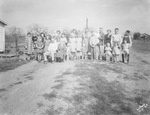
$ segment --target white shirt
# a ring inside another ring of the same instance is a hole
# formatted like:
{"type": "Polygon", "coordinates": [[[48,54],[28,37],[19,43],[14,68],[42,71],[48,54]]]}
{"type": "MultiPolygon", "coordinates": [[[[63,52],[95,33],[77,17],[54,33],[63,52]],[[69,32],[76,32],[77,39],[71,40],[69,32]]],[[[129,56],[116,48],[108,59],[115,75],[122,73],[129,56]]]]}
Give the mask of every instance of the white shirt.
{"type": "Polygon", "coordinates": [[[90,39],[90,44],[93,48],[96,44],[98,44],[99,41],[97,37],[95,36],[91,36],[90,39]]]}
{"type": "Polygon", "coordinates": [[[112,34],[111,44],[113,44],[113,42],[119,42],[120,45],[122,42],[122,38],[121,34],[114,34],[113,36],[112,34]]]}
{"type": "Polygon", "coordinates": [[[67,43],[67,39],[65,38],[61,38],[61,41],[65,43],[67,43]]]}
{"type": "Polygon", "coordinates": [[[58,46],[57,42],[53,43],[50,43],[48,47],[48,51],[51,52],[56,52],[57,48],[58,50],[58,46]]]}

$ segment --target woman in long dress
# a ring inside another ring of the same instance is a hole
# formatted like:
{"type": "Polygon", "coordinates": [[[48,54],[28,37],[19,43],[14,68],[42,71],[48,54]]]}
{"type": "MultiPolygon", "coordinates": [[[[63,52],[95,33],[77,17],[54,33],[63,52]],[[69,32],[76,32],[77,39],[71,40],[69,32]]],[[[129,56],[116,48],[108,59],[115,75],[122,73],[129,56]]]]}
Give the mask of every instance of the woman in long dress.
{"type": "Polygon", "coordinates": [[[44,39],[40,36],[38,36],[38,38],[35,44],[36,50],[36,59],[40,62],[42,59],[44,51],[44,39]]]}
{"type": "Polygon", "coordinates": [[[65,60],[67,48],[66,47],[66,43],[67,41],[64,34],[62,34],[62,36],[60,40],[60,43],[58,44],[58,48],[56,57],[58,62],[62,62],[63,61],[64,63],[65,60]]]}
{"type": "Polygon", "coordinates": [[[76,34],[72,33],[71,36],[70,41],[71,49],[70,47],[71,51],[71,59],[75,59],[76,57],[76,34]]]}
{"type": "Polygon", "coordinates": [[[33,46],[32,37],[31,33],[27,33],[26,40],[25,38],[25,43],[24,48],[25,46],[25,52],[26,60],[30,60],[31,56],[33,52],[33,46]]]}
{"type": "Polygon", "coordinates": [[[82,39],[81,35],[78,35],[78,36],[76,40],[76,47],[77,55],[77,59],[81,59],[82,55],[82,39]]]}

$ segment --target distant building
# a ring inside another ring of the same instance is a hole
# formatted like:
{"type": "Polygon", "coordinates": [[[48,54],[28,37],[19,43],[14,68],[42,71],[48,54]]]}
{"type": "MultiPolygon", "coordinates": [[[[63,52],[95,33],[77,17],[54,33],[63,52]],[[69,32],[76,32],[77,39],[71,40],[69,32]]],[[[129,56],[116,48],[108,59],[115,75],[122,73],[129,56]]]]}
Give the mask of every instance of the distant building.
{"type": "Polygon", "coordinates": [[[5,26],[7,26],[7,25],[4,21],[0,20],[0,52],[4,52],[5,50],[5,26]]]}

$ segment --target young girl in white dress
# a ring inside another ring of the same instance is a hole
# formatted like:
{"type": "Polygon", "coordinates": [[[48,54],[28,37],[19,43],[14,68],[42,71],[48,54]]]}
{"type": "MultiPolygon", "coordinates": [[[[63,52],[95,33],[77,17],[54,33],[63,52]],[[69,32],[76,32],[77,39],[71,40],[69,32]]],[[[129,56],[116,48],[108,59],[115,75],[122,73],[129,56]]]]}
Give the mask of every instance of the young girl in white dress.
{"type": "Polygon", "coordinates": [[[105,49],[105,53],[106,61],[109,62],[110,62],[110,60],[112,56],[112,50],[110,46],[110,43],[107,43],[105,49]]]}
{"type": "Polygon", "coordinates": [[[125,63],[129,62],[129,57],[130,51],[129,53],[131,45],[128,43],[127,42],[125,39],[124,42],[122,45],[122,55],[123,53],[124,61],[125,63]]]}
{"type": "Polygon", "coordinates": [[[113,52],[112,51],[113,57],[113,61],[119,63],[120,50],[120,48],[119,43],[115,42],[117,43],[114,43],[113,52]]]}

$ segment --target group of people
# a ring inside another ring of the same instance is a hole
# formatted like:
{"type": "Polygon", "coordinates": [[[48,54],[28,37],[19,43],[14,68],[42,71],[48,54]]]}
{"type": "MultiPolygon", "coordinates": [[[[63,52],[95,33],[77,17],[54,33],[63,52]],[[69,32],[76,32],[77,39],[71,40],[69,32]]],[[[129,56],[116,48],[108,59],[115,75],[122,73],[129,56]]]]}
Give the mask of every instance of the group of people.
{"type": "Polygon", "coordinates": [[[34,54],[34,59],[37,59],[39,54],[42,56],[44,63],[48,62],[49,60],[52,62],[64,62],[65,60],[82,59],[101,60],[105,60],[109,62],[111,61],[114,62],[118,62],[122,61],[126,63],[129,62],[130,49],[132,45],[132,41],[131,37],[130,32],[128,29],[123,36],[119,33],[119,29],[115,28],[114,34],[112,34],[110,29],[107,30],[107,34],[104,34],[103,29],[104,28],[99,28],[99,31],[90,31],[87,27],[83,33],[79,33],[77,30],[73,29],[69,34],[64,31],[62,32],[59,30],[56,31],[54,35],[44,34],[45,33],[35,34],[31,34],[29,31],[25,40],[25,49],[26,59],[30,59],[32,54],[33,56],[34,54]]]}
{"type": "Polygon", "coordinates": [[[98,59],[102,60],[102,57],[104,57],[106,61],[110,62],[111,61],[116,62],[120,62],[122,56],[122,62],[128,63],[129,61],[130,49],[132,45],[132,38],[128,29],[123,36],[120,34],[119,33],[119,28],[115,28],[114,34],[111,34],[111,30],[109,29],[107,30],[107,34],[104,34],[103,32],[103,28],[100,28],[98,34],[93,31],[91,36],[90,38],[91,54],[91,59],[95,59],[98,60],[98,59]]]}

